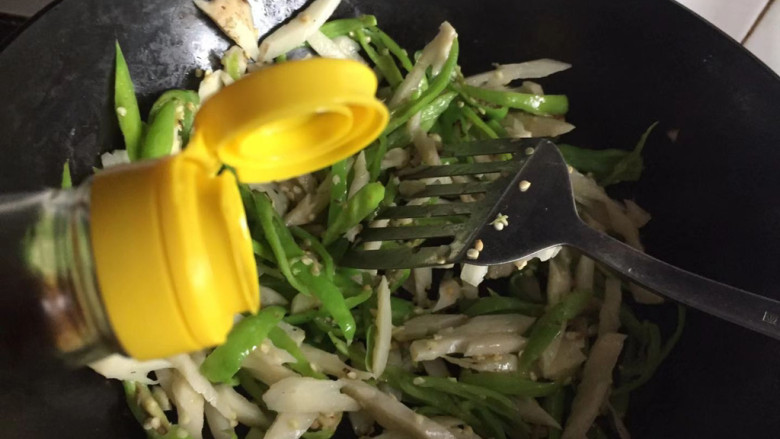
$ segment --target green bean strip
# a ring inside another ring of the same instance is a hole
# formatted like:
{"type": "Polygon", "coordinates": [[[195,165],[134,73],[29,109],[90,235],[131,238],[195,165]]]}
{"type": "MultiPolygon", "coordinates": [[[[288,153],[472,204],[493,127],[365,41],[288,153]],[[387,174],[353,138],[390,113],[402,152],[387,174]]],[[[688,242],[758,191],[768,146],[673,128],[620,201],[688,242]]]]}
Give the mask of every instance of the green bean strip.
{"type": "Polygon", "coordinates": [[[285,311],[282,307],[269,307],[261,310],[258,314],[246,317],[233,327],[229,334],[225,343],[218,346],[207,356],[200,369],[204,376],[211,381],[221,383],[228,382],[239,370],[244,359],[259,345],[268,337],[269,333],[284,317],[285,311]]]}
{"type": "Polygon", "coordinates": [[[374,38],[378,38],[382,45],[386,47],[399,61],[404,69],[409,73],[413,68],[413,64],[410,59],[407,51],[400,47],[390,36],[374,25],[368,29],[373,39],[374,38]]]}
{"type": "Polygon", "coordinates": [[[348,184],[349,162],[347,158],[336,163],[331,166],[331,190],[328,217],[328,226],[331,226],[333,222],[343,208],[347,198],[348,192],[348,184]]]}
{"type": "Polygon", "coordinates": [[[363,29],[356,29],[355,33],[358,42],[366,53],[394,90],[403,80],[403,76],[393,60],[388,54],[380,54],[371,46],[363,29]]]}
{"type": "Polygon", "coordinates": [[[518,369],[522,374],[528,372],[529,368],[539,357],[547,347],[563,330],[563,325],[569,320],[575,317],[581,313],[590,300],[593,295],[589,292],[578,292],[569,294],[559,303],[554,306],[535,322],[534,326],[531,328],[527,343],[520,357],[518,365],[518,369]]]}
{"type": "Polygon", "coordinates": [[[72,182],[69,161],[66,160],[63,166],[63,170],[61,179],[61,183],[60,185],[62,189],[67,189],[72,187],[72,182]]]}
{"type": "Polygon", "coordinates": [[[520,373],[492,372],[482,372],[478,373],[465,370],[460,374],[460,382],[482,387],[511,396],[534,397],[542,397],[551,395],[558,391],[563,385],[555,382],[542,382],[530,380],[520,373]]]}
{"type": "Polygon", "coordinates": [[[288,352],[296,359],[296,363],[287,364],[291,369],[305,376],[320,379],[327,379],[326,375],[312,369],[311,365],[293,339],[282,329],[276,326],[268,333],[268,337],[275,346],[288,352]]]}
{"type": "Polygon", "coordinates": [[[406,103],[391,112],[391,117],[384,133],[390,133],[407,122],[413,116],[440,95],[451,81],[451,77],[457,65],[459,50],[459,44],[456,38],[452,44],[449,55],[439,74],[430,83],[428,88],[422,93],[418,99],[406,103]]]}
{"type": "Polygon", "coordinates": [[[350,32],[354,32],[360,29],[376,26],[378,21],[374,15],[364,15],[356,18],[338,19],[329,21],[320,28],[320,31],[328,37],[333,38],[340,36],[349,35],[350,32]]]}
{"type": "Polygon", "coordinates": [[[475,316],[489,314],[495,314],[518,313],[530,316],[541,316],[544,312],[544,306],[540,304],[536,304],[512,297],[500,296],[494,296],[490,297],[484,297],[479,299],[465,310],[464,314],[472,317],[475,316]]]}
{"type": "MultiPolygon", "coordinates": [[[[560,425],[564,425],[563,415],[565,408],[565,389],[559,389],[554,393],[546,397],[543,402],[543,407],[560,425]]],[[[560,439],[562,434],[562,430],[551,427],[548,430],[548,439],[560,439]]]]}
{"type": "Polygon", "coordinates": [[[564,95],[536,95],[530,94],[486,89],[467,85],[463,85],[463,91],[467,94],[474,98],[497,105],[522,110],[532,114],[545,116],[550,115],[564,115],[568,110],[568,98],[564,95]]]}
{"type": "Polygon", "coordinates": [[[321,242],[315,237],[303,228],[295,226],[290,228],[290,230],[295,237],[306,242],[311,249],[317,254],[322,261],[326,274],[329,278],[333,279],[335,275],[335,266],[333,258],[321,242]]]}
{"type": "Polygon", "coordinates": [[[346,231],[363,221],[366,217],[376,210],[385,195],[385,188],[381,183],[376,182],[369,183],[354,194],[352,198],[348,200],[343,210],[337,216],[334,220],[332,225],[327,229],[323,236],[323,244],[327,246],[343,235],[346,231]]]}
{"type": "Polygon", "coordinates": [[[114,103],[119,125],[124,138],[126,150],[131,161],[137,160],[140,154],[141,144],[143,136],[143,126],[133,84],[127,64],[117,40],[115,44],[116,52],[114,94],[114,103]]]}

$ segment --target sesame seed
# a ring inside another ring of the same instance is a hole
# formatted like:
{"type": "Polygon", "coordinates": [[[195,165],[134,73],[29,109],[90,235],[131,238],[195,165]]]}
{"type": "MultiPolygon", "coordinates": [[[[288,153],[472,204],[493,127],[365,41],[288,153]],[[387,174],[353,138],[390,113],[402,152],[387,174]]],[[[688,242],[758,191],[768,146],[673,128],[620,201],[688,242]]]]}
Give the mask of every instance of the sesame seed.
{"type": "Polygon", "coordinates": [[[519,261],[514,261],[514,263],[515,267],[519,270],[521,270],[527,265],[527,261],[523,260],[517,260],[519,261]]]}
{"type": "Polygon", "coordinates": [[[435,334],[433,337],[433,340],[438,341],[439,341],[443,339],[443,336],[439,334],[435,334]]]}
{"type": "Polygon", "coordinates": [[[292,190],[293,190],[293,193],[298,194],[299,194],[303,193],[303,189],[299,186],[294,186],[292,190]]]}
{"type": "Polygon", "coordinates": [[[479,252],[481,252],[484,248],[484,244],[482,240],[481,239],[477,239],[474,244],[474,249],[475,249],[479,252]]]}
{"type": "Polygon", "coordinates": [[[418,414],[415,415],[415,420],[417,423],[417,424],[421,425],[424,423],[425,419],[422,415],[418,414]]]}
{"type": "Polygon", "coordinates": [[[501,231],[505,228],[504,227],[503,223],[494,223],[493,225],[495,230],[500,231],[501,231]]]}
{"type": "Polygon", "coordinates": [[[530,147],[527,147],[524,152],[525,152],[525,154],[529,156],[533,154],[534,152],[534,148],[530,147]]]}
{"type": "Polygon", "coordinates": [[[332,183],[333,185],[337,185],[340,183],[341,179],[339,175],[334,175],[332,178],[332,183]]]}
{"type": "Polygon", "coordinates": [[[465,105],[466,104],[462,101],[458,101],[457,106],[459,108],[463,108],[465,105]]]}
{"type": "Polygon", "coordinates": [[[531,182],[530,182],[526,180],[522,180],[519,184],[519,188],[521,192],[526,192],[531,186],[531,182]]]}
{"type": "Polygon", "coordinates": [[[357,373],[353,371],[351,371],[347,373],[347,377],[350,379],[357,379],[357,373]]]}
{"type": "Polygon", "coordinates": [[[478,259],[480,253],[477,249],[473,248],[472,248],[467,251],[466,255],[468,259],[474,260],[478,259]]]}
{"type": "Polygon", "coordinates": [[[413,379],[413,384],[416,385],[421,385],[425,383],[425,379],[421,377],[417,377],[413,379]]]}
{"type": "Polygon", "coordinates": [[[127,110],[125,107],[121,107],[121,106],[116,108],[116,111],[119,116],[124,117],[127,115],[127,110]]]}
{"type": "Polygon", "coordinates": [[[419,307],[415,307],[413,310],[413,313],[418,315],[423,313],[424,311],[423,309],[419,307]]]}
{"type": "Polygon", "coordinates": [[[570,165],[567,165],[567,169],[569,174],[572,174],[574,172],[574,168],[570,165]]]}

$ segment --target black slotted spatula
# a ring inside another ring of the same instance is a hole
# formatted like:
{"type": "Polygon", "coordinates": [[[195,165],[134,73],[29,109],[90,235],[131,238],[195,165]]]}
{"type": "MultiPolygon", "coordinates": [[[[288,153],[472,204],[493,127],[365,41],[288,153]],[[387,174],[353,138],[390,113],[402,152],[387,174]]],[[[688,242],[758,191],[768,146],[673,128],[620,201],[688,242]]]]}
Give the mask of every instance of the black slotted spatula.
{"type": "Polygon", "coordinates": [[[387,207],[379,212],[377,219],[405,220],[411,224],[364,229],[341,263],[356,268],[382,269],[433,266],[464,262],[475,265],[493,265],[527,258],[552,247],[561,245],[573,247],[614,270],[632,282],[668,298],[780,340],[780,302],[713,281],[664,263],[586,225],[577,214],[571,187],[568,168],[556,146],[547,139],[500,139],[445,146],[443,154],[455,157],[471,157],[471,163],[421,167],[401,175],[404,181],[421,181],[416,191],[407,191],[404,197],[410,200],[468,195],[475,196],[469,203],[460,199],[439,204],[421,203],[387,207]],[[512,154],[512,160],[480,162],[473,158],[497,154],[512,154]],[[496,179],[457,182],[458,177],[496,173],[496,179]],[[366,250],[364,243],[390,240],[377,250],[366,250]],[[418,246],[405,245],[410,240],[417,240],[418,246]],[[446,182],[434,184],[436,178],[446,182]],[[429,221],[439,216],[441,221],[429,221]]]}

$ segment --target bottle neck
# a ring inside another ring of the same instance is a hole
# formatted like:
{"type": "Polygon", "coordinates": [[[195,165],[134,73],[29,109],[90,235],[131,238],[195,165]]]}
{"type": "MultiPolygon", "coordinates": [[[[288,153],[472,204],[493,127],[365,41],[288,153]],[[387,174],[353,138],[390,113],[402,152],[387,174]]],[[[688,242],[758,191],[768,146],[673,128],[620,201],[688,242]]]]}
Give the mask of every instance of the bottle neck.
{"type": "Polygon", "coordinates": [[[90,185],[86,184],[74,190],[48,190],[31,194],[0,197],[0,220],[3,230],[0,234],[0,256],[1,260],[0,277],[8,287],[1,293],[0,313],[9,314],[16,310],[22,312],[0,324],[5,329],[2,334],[12,336],[2,343],[12,345],[14,350],[28,354],[55,355],[72,364],[84,364],[121,349],[112,334],[100,296],[94,266],[89,229],[89,201],[90,185]],[[39,352],[29,352],[31,343],[37,341],[35,349],[39,352]],[[49,346],[48,353],[41,346],[49,346]]]}

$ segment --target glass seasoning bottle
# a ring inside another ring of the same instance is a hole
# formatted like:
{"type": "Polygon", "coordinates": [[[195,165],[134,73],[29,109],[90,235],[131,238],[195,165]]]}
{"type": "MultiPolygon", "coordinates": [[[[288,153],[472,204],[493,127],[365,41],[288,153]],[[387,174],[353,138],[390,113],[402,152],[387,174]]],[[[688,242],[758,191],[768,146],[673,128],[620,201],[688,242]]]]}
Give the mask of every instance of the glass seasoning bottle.
{"type": "Polygon", "coordinates": [[[223,342],[238,312],[257,312],[259,300],[256,266],[235,173],[220,171],[228,164],[242,181],[259,182],[284,179],[321,169],[358,151],[376,138],[388,122],[387,108],[374,97],[377,85],[375,74],[361,63],[321,58],[281,64],[252,74],[226,88],[207,101],[198,112],[189,145],[183,154],[105,169],[74,190],[45,190],[32,194],[0,196],[0,278],[4,283],[0,299],[0,353],[14,368],[53,358],[72,364],[84,364],[116,352],[143,360],[203,349],[223,342]]]}

